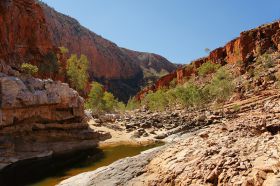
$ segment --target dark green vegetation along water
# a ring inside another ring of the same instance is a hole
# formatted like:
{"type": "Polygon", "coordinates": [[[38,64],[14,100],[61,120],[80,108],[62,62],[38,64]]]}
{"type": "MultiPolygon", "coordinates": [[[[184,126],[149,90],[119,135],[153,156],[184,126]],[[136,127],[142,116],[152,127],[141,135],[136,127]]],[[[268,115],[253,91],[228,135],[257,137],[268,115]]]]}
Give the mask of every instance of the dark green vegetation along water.
{"type": "Polygon", "coordinates": [[[145,146],[140,146],[124,145],[113,147],[108,147],[100,149],[103,150],[97,154],[97,155],[89,157],[87,159],[77,163],[71,166],[69,166],[63,169],[53,173],[47,176],[43,179],[38,181],[38,182],[28,185],[31,186],[53,186],[64,180],[68,178],[84,172],[91,171],[95,170],[100,167],[109,165],[117,160],[127,157],[129,157],[134,156],[139,154],[143,151],[162,145],[164,145],[162,143],[158,143],[158,144],[149,145],[145,146]]]}

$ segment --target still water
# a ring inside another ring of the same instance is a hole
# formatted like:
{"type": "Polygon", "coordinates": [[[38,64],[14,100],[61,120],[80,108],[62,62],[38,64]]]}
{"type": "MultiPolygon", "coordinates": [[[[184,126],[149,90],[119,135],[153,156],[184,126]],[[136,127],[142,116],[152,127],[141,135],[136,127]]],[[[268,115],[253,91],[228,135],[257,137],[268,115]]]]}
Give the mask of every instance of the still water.
{"type": "Polygon", "coordinates": [[[75,164],[71,166],[58,171],[53,173],[47,177],[41,180],[39,180],[35,183],[28,185],[29,186],[53,186],[57,184],[63,180],[76,175],[84,172],[96,170],[97,168],[108,165],[112,163],[117,160],[127,157],[135,156],[135,155],[139,154],[143,151],[162,145],[163,144],[157,144],[143,146],[140,146],[124,145],[112,147],[105,147],[100,149],[102,153],[100,153],[96,156],[90,157],[83,161],[75,164]]]}

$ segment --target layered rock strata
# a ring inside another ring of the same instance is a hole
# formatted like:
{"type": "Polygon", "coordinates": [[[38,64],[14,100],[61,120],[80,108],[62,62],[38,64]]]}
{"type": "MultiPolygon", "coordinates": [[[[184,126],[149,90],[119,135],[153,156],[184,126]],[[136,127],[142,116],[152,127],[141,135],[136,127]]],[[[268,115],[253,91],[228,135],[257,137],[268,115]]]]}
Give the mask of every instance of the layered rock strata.
{"type": "MultiPolygon", "coordinates": [[[[0,115],[0,170],[14,163],[34,158],[39,158],[48,157],[59,154],[65,154],[80,150],[94,148],[100,140],[110,138],[109,134],[90,129],[85,117],[83,105],[84,101],[77,92],[70,88],[67,84],[50,80],[44,80],[27,77],[20,77],[10,76],[0,72],[0,102],[1,106],[0,115]]],[[[10,69],[9,67],[4,67],[4,71],[10,69]]]]}

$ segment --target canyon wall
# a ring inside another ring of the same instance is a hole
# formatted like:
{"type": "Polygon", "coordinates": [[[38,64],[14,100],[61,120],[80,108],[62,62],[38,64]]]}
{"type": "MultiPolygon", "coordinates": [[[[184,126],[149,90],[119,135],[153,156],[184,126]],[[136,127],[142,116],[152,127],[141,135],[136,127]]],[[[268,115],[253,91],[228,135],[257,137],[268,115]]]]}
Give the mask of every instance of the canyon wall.
{"type": "Polygon", "coordinates": [[[109,91],[113,92],[118,98],[125,101],[131,96],[135,95],[145,83],[143,71],[143,67],[147,66],[147,58],[150,63],[148,70],[160,72],[162,70],[170,72],[176,69],[177,67],[164,58],[158,55],[131,51],[124,49],[94,33],[86,28],[80,25],[78,21],[68,16],[61,14],[43,3],[35,0],[2,0],[0,3],[0,40],[0,59],[2,59],[14,68],[18,69],[23,62],[35,64],[39,67],[39,72],[38,77],[66,81],[65,75],[58,75],[58,63],[57,54],[59,54],[59,47],[63,46],[69,49],[68,57],[74,53],[79,55],[82,54],[86,55],[90,63],[89,71],[90,81],[98,81],[105,85],[109,91]],[[145,57],[138,58],[139,54],[145,57]]]}
{"type": "Polygon", "coordinates": [[[26,0],[17,0],[13,1],[7,0],[2,0],[0,3],[0,25],[1,23],[0,32],[0,58],[4,60],[13,67],[19,67],[21,63],[26,62],[30,62],[34,64],[39,64],[45,61],[45,57],[51,52],[56,50],[50,39],[50,34],[48,31],[48,27],[46,24],[45,17],[41,8],[39,4],[32,1],[26,0]]]}
{"type": "Polygon", "coordinates": [[[223,65],[229,63],[231,64],[241,62],[246,64],[252,60],[257,56],[262,54],[270,48],[274,50],[280,50],[280,21],[276,21],[276,22],[269,24],[264,25],[254,29],[247,31],[241,33],[239,37],[233,40],[228,43],[223,47],[218,48],[210,52],[209,56],[194,61],[189,64],[179,68],[175,71],[159,79],[151,86],[145,88],[139,92],[136,96],[137,99],[140,100],[150,91],[155,91],[159,89],[164,87],[168,87],[170,83],[173,79],[176,79],[177,83],[182,83],[186,79],[190,78],[192,75],[197,73],[197,69],[205,62],[209,61],[223,65]]]}

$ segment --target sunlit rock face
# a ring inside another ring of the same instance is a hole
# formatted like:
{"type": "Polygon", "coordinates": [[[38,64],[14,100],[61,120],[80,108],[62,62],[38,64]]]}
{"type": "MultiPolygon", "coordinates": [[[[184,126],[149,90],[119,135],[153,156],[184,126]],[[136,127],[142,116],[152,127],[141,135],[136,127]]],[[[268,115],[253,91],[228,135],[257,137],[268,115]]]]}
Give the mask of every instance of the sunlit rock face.
{"type": "Polygon", "coordinates": [[[223,47],[218,48],[210,52],[209,56],[193,61],[191,64],[181,68],[178,68],[176,72],[173,72],[159,79],[155,84],[140,91],[136,97],[141,100],[147,92],[157,90],[163,87],[168,87],[170,83],[174,78],[179,83],[183,82],[183,80],[188,78],[197,73],[197,69],[205,62],[210,61],[214,63],[218,63],[222,65],[229,63],[230,64],[238,63],[240,62],[247,63],[253,59],[257,56],[266,52],[270,48],[274,50],[280,50],[280,21],[278,21],[273,23],[264,25],[254,29],[247,31],[241,33],[239,37],[233,40],[228,43],[223,47]]]}
{"type": "Polygon", "coordinates": [[[39,72],[39,77],[44,78],[48,77],[58,80],[66,81],[65,76],[49,70],[56,66],[55,60],[59,52],[58,47],[64,46],[69,49],[68,55],[74,53],[79,54],[85,54],[90,62],[89,73],[91,81],[97,80],[104,84],[106,88],[112,92],[120,99],[126,100],[133,95],[145,84],[143,71],[143,67],[147,67],[148,71],[159,71],[171,72],[177,67],[164,58],[158,55],[131,51],[120,48],[115,44],[92,32],[79,24],[75,19],[57,12],[46,5],[34,0],[2,0],[0,3],[0,37],[1,41],[0,50],[0,58],[4,60],[11,65],[18,68],[21,63],[26,62],[35,64],[43,69],[39,72]]]}

